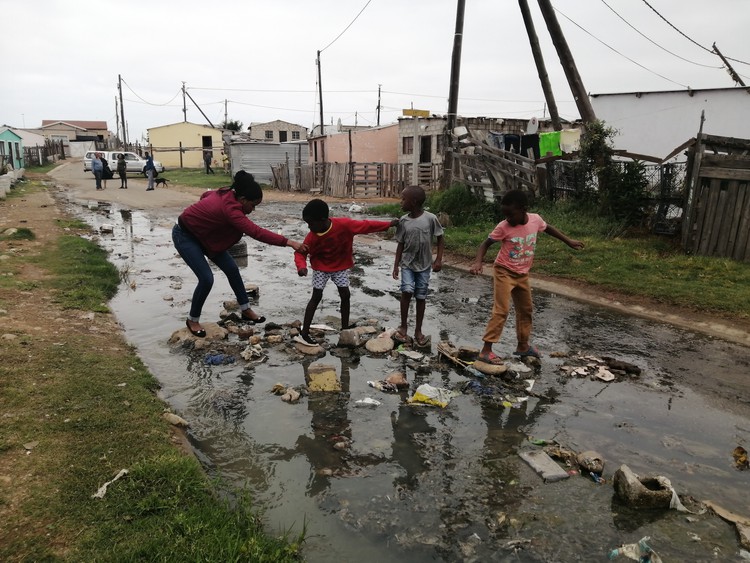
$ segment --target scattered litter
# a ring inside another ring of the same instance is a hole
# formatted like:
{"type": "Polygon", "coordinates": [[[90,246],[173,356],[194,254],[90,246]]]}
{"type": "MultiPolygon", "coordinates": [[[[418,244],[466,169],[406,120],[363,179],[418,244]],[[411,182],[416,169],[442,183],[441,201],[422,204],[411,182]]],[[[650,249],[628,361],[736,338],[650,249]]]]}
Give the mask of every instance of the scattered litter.
{"type": "Polygon", "coordinates": [[[712,501],[702,501],[705,506],[721,518],[726,521],[735,525],[740,541],[741,546],[746,549],[750,549],[750,518],[739,515],[728,510],[716,504],[712,501]]]}
{"type": "Polygon", "coordinates": [[[744,470],[748,469],[749,465],[748,456],[747,451],[741,446],[737,446],[733,451],[733,456],[735,467],[739,470],[744,470]]]}
{"type": "Polygon", "coordinates": [[[409,350],[404,350],[399,348],[399,354],[407,358],[412,360],[419,361],[424,358],[424,354],[415,351],[409,350]]]}
{"type": "Polygon", "coordinates": [[[355,401],[355,406],[364,407],[376,407],[381,405],[381,401],[367,397],[362,399],[355,401]]]}
{"type": "Polygon", "coordinates": [[[270,392],[276,395],[282,395],[286,390],[287,386],[284,385],[280,383],[276,383],[272,388],[270,392]]]}
{"type": "Polygon", "coordinates": [[[532,368],[521,362],[512,362],[506,364],[508,370],[518,373],[527,373],[532,371],[532,368]]]}
{"type": "Polygon", "coordinates": [[[644,536],[638,543],[623,545],[618,548],[611,550],[608,556],[611,561],[621,555],[623,555],[633,560],[646,563],[662,563],[660,556],[646,543],[650,540],[650,536],[644,536]]]}
{"type": "Polygon", "coordinates": [[[700,537],[696,533],[690,532],[688,532],[688,536],[690,537],[691,541],[700,542],[702,541],[700,537]]]}
{"type": "Polygon", "coordinates": [[[464,385],[463,389],[464,393],[472,392],[478,395],[491,395],[495,393],[496,389],[490,386],[484,386],[476,380],[470,380],[464,385]]]}
{"type": "Polygon", "coordinates": [[[370,380],[366,382],[369,386],[381,391],[389,393],[395,393],[399,391],[399,390],[396,384],[384,380],[376,381],[370,380]]]}
{"type": "Polygon", "coordinates": [[[122,477],[128,474],[128,469],[121,469],[113,479],[107,482],[100,487],[97,492],[92,495],[92,498],[98,498],[100,499],[104,497],[107,491],[108,486],[116,481],[122,477]]]}
{"type": "Polygon", "coordinates": [[[207,354],[204,359],[204,363],[207,365],[220,365],[231,364],[235,362],[235,356],[219,353],[217,354],[207,354]]]}
{"type": "Polygon", "coordinates": [[[447,407],[452,397],[456,396],[459,393],[443,388],[437,388],[428,384],[421,384],[416,390],[413,396],[408,401],[410,404],[417,403],[442,407],[442,408],[447,407]]]}
{"type": "Polygon", "coordinates": [[[189,423],[181,417],[173,413],[169,412],[166,412],[161,416],[169,423],[175,426],[184,427],[188,427],[189,423]]]}
{"type": "Polygon", "coordinates": [[[298,401],[301,395],[298,391],[291,387],[288,387],[285,391],[281,396],[282,401],[290,403],[294,403],[298,401]]]}
{"type": "Polygon", "coordinates": [[[312,324],[311,326],[310,324],[310,329],[320,330],[323,331],[330,332],[334,332],[337,330],[336,329],[328,325],[324,324],[312,324]]]}
{"type": "Polygon", "coordinates": [[[354,203],[353,203],[349,206],[348,211],[351,213],[364,213],[366,208],[362,205],[354,203]]]}
{"type": "Polygon", "coordinates": [[[529,450],[520,452],[519,455],[528,465],[542,477],[545,482],[549,483],[567,479],[570,475],[554,461],[551,457],[541,450],[529,450]]]}
{"type": "Polygon", "coordinates": [[[468,366],[464,369],[465,373],[474,377],[481,379],[485,378],[485,374],[481,372],[477,369],[472,366],[468,366]]]}
{"type": "Polygon", "coordinates": [[[38,446],[39,442],[37,441],[32,441],[34,442],[30,442],[23,444],[24,449],[29,453],[35,448],[38,446]]]}
{"type": "Polygon", "coordinates": [[[253,359],[257,359],[263,357],[264,354],[261,345],[256,343],[248,345],[240,354],[240,355],[244,360],[249,361],[253,359]]]}
{"type": "Polygon", "coordinates": [[[600,484],[605,484],[606,480],[602,477],[596,473],[592,472],[589,472],[589,474],[595,483],[600,484]]]}
{"type": "Polygon", "coordinates": [[[527,387],[525,389],[526,392],[530,393],[532,390],[534,386],[535,382],[536,381],[532,379],[528,379],[523,381],[526,383],[527,383],[527,387]]]}
{"type": "Polygon", "coordinates": [[[605,463],[603,456],[595,451],[590,450],[579,453],[576,457],[576,461],[580,468],[587,472],[592,472],[599,475],[603,472],[605,463]]]}
{"type": "Polygon", "coordinates": [[[615,375],[613,374],[603,366],[599,366],[597,371],[594,375],[599,379],[603,381],[608,382],[615,380],[615,375]]]}

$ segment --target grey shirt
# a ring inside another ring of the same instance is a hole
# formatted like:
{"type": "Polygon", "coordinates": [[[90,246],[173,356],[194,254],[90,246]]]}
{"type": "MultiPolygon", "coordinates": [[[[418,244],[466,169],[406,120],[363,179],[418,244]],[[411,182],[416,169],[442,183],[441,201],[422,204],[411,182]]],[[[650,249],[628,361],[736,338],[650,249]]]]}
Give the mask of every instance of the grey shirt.
{"type": "Polygon", "coordinates": [[[427,211],[423,212],[418,218],[412,218],[407,214],[400,217],[395,236],[396,241],[403,244],[403,252],[399,266],[419,273],[432,267],[432,243],[433,237],[443,236],[443,229],[435,215],[427,211]]]}

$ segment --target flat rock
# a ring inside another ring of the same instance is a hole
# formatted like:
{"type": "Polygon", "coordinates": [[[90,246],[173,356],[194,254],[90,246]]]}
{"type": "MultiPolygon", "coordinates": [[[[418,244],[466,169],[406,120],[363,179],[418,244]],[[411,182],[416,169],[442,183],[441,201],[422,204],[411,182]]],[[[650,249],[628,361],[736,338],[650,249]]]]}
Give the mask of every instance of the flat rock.
{"type": "Polygon", "coordinates": [[[323,347],[319,345],[312,346],[303,344],[298,342],[294,342],[294,348],[299,352],[306,355],[315,356],[326,353],[323,347]]]}
{"type": "Polygon", "coordinates": [[[206,336],[202,338],[194,336],[186,327],[184,327],[174,332],[169,339],[168,343],[172,345],[181,343],[185,341],[191,341],[195,342],[196,348],[200,349],[205,347],[203,343],[226,339],[229,334],[227,330],[215,323],[200,323],[206,332],[206,336]]]}
{"type": "Polygon", "coordinates": [[[504,364],[497,365],[481,361],[482,360],[477,360],[472,364],[475,369],[482,373],[486,375],[501,375],[508,371],[508,367],[504,364]]]}
{"type": "Polygon", "coordinates": [[[570,475],[561,467],[547,454],[541,450],[520,451],[519,455],[530,467],[542,477],[544,481],[549,483],[567,479],[570,475]]]}
{"type": "Polygon", "coordinates": [[[365,343],[365,348],[370,352],[376,354],[382,354],[393,350],[395,344],[388,332],[384,332],[374,338],[372,338],[365,343]]]}

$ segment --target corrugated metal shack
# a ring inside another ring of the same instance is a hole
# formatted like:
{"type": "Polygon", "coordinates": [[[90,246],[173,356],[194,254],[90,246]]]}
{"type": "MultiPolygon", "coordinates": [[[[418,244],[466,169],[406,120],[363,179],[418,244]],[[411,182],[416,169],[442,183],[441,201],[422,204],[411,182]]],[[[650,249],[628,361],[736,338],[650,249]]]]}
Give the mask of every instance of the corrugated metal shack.
{"type": "Polygon", "coordinates": [[[288,164],[291,174],[303,163],[307,164],[309,151],[307,140],[290,142],[276,143],[249,141],[235,141],[230,144],[229,151],[232,175],[241,170],[251,173],[258,182],[269,184],[272,183],[272,165],[288,164]]]}

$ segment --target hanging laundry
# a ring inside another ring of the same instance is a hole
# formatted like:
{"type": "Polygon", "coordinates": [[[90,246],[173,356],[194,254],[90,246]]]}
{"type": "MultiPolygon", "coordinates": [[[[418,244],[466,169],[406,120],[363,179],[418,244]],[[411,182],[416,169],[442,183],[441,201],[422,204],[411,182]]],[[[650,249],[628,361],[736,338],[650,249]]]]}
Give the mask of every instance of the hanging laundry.
{"type": "Polygon", "coordinates": [[[539,134],[539,152],[541,157],[553,155],[554,156],[559,156],[563,153],[560,148],[561,131],[554,131],[552,132],[544,132],[539,134]]]}
{"type": "Polygon", "coordinates": [[[560,148],[563,153],[569,153],[577,151],[580,149],[580,145],[581,129],[570,129],[568,130],[564,130],[560,132],[560,148]]]}

